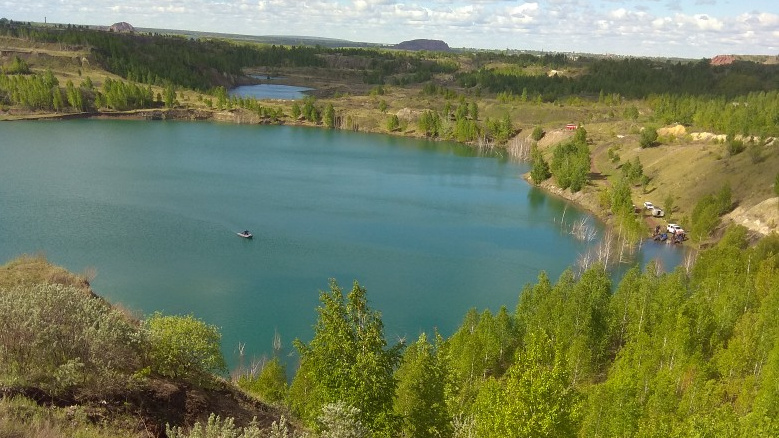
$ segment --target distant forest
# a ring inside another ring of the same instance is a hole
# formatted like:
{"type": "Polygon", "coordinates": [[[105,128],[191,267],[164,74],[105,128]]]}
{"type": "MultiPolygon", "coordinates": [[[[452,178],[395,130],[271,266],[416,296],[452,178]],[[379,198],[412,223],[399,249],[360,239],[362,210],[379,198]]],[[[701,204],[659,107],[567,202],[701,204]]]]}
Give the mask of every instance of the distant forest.
{"type": "MultiPolygon", "coordinates": [[[[61,44],[71,48],[88,47],[101,67],[134,83],[166,87],[183,87],[213,94],[217,87],[230,87],[245,67],[299,67],[336,68],[334,59],[358,59],[348,64],[361,73],[362,81],[368,84],[402,86],[425,82],[425,90],[438,87],[435,74],[448,72],[465,92],[475,97],[493,94],[505,101],[567,103],[572,98],[618,104],[627,99],[645,101],[653,109],[656,121],[663,124],[680,123],[731,135],[779,136],[779,65],[769,65],[746,61],[736,61],[728,65],[714,66],[706,59],[688,62],[674,62],[636,58],[614,59],[587,57],[569,57],[563,54],[531,55],[482,51],[469,53],[406,52],[372,48],[330,48],[318,46],[285,46],[238,42],[215,38],[199,39],[157,34],[129,34],[100,31],[77,26],[43,27],[2,19],[0,23],[0,35],[61,44]]],[[[6,91],[6,100],[13,104],[13,92],[6,86],[0,92],[6,91]]],[[[3,76],[15,73],[4,69],[3,76]]],[[[55,107],[53,95],[49,107],[55,107]]]]}

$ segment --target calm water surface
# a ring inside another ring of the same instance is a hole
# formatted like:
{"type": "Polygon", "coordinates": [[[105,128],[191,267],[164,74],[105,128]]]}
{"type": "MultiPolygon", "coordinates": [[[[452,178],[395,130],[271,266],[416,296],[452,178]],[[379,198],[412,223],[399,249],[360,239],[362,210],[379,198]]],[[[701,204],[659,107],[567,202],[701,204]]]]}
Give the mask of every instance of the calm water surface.
{"type": "Polygon", "coordinates": [[[258,99],[271,99],[298,100],[306,97],[305,92],[313,90],[312,88],[266,83],[261,84],[240,86],[234,88],[229,91],[229,95],[233,96],[248,97],[258,99]]]}
{"type": "MultiPolygon", "coordinates": [[[[274,330],[279,332],[287,348],[294,337],[310,340],[319,293],[333,277],[347,290],[355,279],[367,288],[371,306],[382,312],[389,341],[437,328],[448,337],[470,307],[497,311],[502,304],[513,310],[523,284],[534,281],[542,269],[555,278],[588,248],[559,227],[564,208],[568,224],[586,216],[576,209],[527,185],[520,177],[527,167],[493,157],[477,157],[471,150],[449,143],[291,127],[226,125],[203,122],[66,121],[0,123],[0,259],[2,263],[21,254],[43,252],[53,262],[76,272],[95,267],[94,289],[111,300],[144,313],[193,314],[222,328],[224,353],[233,364],[237,343],[245,341],[249,355],[270,352],[274,330]],[[253,242],[240,238],[234,233],[247,228],[255,234],[253,242]]],[[[664,257],[675,263],[676,252],[650,243],[640,257],[664,257]]]]}

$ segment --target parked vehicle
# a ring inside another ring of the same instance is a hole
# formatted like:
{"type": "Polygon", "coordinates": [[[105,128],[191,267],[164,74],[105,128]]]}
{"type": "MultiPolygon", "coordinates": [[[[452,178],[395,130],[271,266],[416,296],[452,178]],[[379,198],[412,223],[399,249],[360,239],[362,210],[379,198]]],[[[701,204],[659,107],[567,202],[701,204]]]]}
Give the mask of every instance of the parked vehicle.
{"type": "Polygon", "coordinates": [[[677,224],[672,223],[667,225],[667,231],[672,234],[683,233],[684,233],[684,231],[682,227],[677,224]]]}
{"type": "Polygon", "coordinates": [[[653,203],[648,201],[645,201],[643,205],[644,205],[644,209],[648,210],[652,210],[654,207],[653,203]]]}

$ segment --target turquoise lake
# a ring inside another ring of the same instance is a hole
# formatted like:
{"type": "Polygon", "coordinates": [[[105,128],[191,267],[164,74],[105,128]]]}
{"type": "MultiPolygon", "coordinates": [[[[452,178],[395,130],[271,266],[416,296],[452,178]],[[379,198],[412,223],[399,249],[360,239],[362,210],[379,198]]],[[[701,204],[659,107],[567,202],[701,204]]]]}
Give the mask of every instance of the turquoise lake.
{"type": "Polygon", "coordinates": [[[312,88],[285,85],[269,83],[262,83],[260,84],[239,86],[234,88],[229,91],[229,95],[259,99],[269,99],[298,100],[306,97],[305,92],[313,90],[312,88]]]}
{"type": "MultiPolygon", "coordinates": [[[[278,331],[288,353],[295,336],[309,342],[316,317],[319,290],[328,289],[328,278],[335,278],[346,291],[355,279],[367,288],[370,305],[381,312],[389,342],[436,328],[445,336],[452,334],[469,308],[497,310],[504,304],[512,312],[524,284],[534,282],[542,269],[555,279],[594,243],[577,241],[559,224],[565,210],[566,225],[590,216],[528,185],[521,176],[529,166],[493,156],[480,156],[473,150],[456,144],[357,133],[279,126],[255,126],[209,123],[81,120],[0,123],[0,264],[24,253],[44,253],[50,261],[78,273],[92,267],[98,272],[92,284],[97,293],[141,313],[192,314],[222,329],[225,355],[234,365],[237,344],[245,343],[248,356],[270,353],[274,331],[278,331]],[[254,233],[254,240],[240,239],[235,232],[248,229],[254,233]]],[[[677,264],[682,255],[670,245],[644,244],[639,260],[661,257],[667,265],[677,264]]]]}

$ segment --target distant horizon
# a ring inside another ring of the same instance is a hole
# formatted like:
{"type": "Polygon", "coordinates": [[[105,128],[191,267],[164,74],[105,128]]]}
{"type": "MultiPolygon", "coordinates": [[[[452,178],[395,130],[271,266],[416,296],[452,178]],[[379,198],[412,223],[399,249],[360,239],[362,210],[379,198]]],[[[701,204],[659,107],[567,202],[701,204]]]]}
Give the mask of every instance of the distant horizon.
{"type": "Polygon", "coordinates": [[[443,40],[452,48],[570,53],[606,54],[625,56],[696,59],[712,58],[718,55],[779,56],[779,4],[773,0],[752,0],[746,3],[727,0],[656,0],[640,3],[629,0],[540,0],[533,2],[517,2],[501,0],[481,0],[474,2],[455,0],[421,0],[411,3],[389,0],[317,0],[300,2],[281,0],[167,0],[163,3],[145,0],[124,4],[108,0],[40,0],[34,4],[15,2],[4,13],[9,20],[96,26],[105,26],[124,21],[135,27],[265,37],[269,36],[319,38],[382,45],[390,45],[414,39],[443,40]]]}

